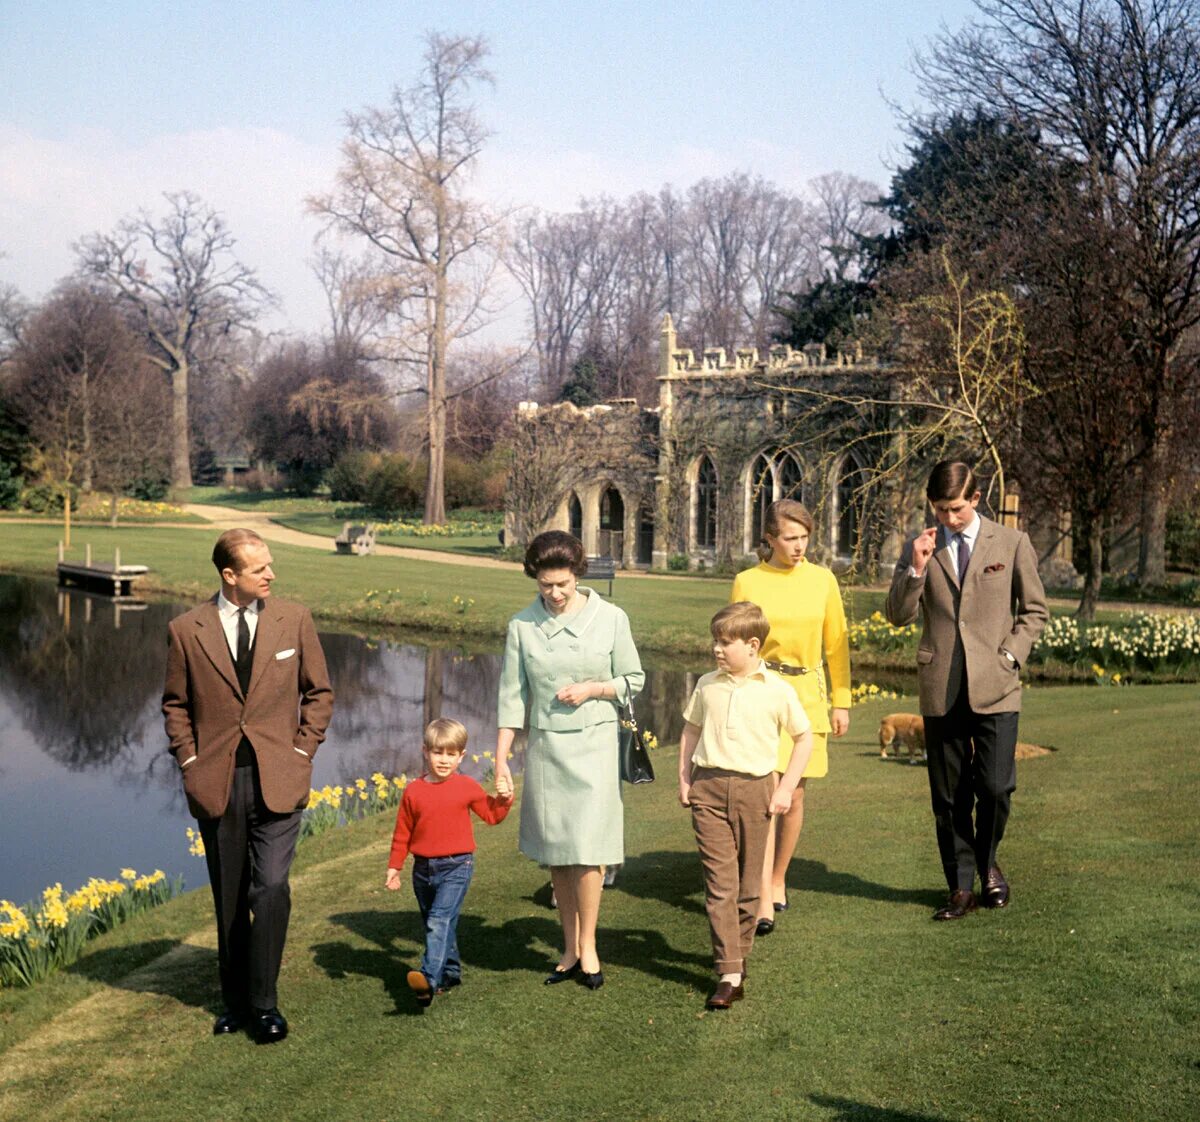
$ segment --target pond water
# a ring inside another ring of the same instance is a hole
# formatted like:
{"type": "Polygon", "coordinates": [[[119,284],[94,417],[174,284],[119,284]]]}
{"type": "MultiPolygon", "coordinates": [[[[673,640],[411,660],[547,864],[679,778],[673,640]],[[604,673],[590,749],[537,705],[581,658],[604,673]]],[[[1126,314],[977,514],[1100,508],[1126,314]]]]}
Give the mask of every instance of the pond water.
{"type": "MultiPolygon", "coordinates": [[[[160,710],[168,620],[191,606],[165,602],[125,606],[81,592],[58,589],[51,581],[0,576],[0,898],[23,904],[57,881],[70,891],[92,876],[113,877],[124,867],[184,876],[189,888],[208,883],[204,861],[189,854],[185,829],[192,824],[173,759],[167,754],[160,710]]],[[[419,773],[421,729],[428,720],[442,715],[460,719],[471,734],[465,771],[480,778],[490,767],[488,760],[472,761],[469,754],[494,750],[499,650],[476,654],[445,646],[420,646],[321,632],[337,700],[332,727],[314,762],[314,785],[334,784],[378,771],[388,775],[419,773]]],[[[676,742],[681,726],[680,711],[700,666],[651,670],[637,709],[641,720],[664,744],[676,742]]],[[[672,773],[665,758],[659,772],[672,773]]]]}

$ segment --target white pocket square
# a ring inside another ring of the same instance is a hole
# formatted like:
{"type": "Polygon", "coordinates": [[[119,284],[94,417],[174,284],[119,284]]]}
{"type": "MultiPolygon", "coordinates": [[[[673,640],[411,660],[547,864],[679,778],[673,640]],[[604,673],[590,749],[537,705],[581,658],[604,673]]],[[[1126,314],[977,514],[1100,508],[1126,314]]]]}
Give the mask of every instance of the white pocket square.
{"type": "Polygon", "coordinates": [[[295,654],[295,648],[290,648],[285,650],[275,653],[274,658],[277,660],[282,660],[290,657],[295,654]]]}

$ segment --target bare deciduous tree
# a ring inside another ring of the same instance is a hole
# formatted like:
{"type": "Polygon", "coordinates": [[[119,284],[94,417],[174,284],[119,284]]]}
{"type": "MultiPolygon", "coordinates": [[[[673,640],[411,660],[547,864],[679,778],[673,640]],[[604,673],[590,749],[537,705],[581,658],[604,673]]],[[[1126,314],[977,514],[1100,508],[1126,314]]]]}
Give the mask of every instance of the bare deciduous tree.
{"type": "MultiPolygon", "coordinates": [[[[1042,143],[1079,167],[1081,188],[1093,198],[1092,209],[1118,232],[1126,228],[1132,236],[1121,236],[1134,267],[1121,283],[1131,283],[1138,300],[1126,328],[1127,342],[1119,359],[1139,369],[1146,395],[1140,435],[1147,448],[1144,482],[1140,575],[1146,583],[1162,580],[1168,465],[1193,435],[1176,421],[1196,392],[1196,364],[1178,361],[1182,339],[1200,319],[1200,7],[1191,0],[975,0],[982,19],[957,34],[944,34],[916,64],[927,96],[938,105],[970,112],[979,105],[1039,131],[1042,143]]],[[[1124,292],[1099,294],[1120,304],[1124,292]]]]}
{"type": "Polygon", "coordinates": [[[177,490],[192,486],[189,381],[204,365],[207,350],[251,322],[270,297],[252,270],[233,257],[235,240],[221,216],[191,192],[166,194],[167,213],[159,219],[144,211],[122,221],[111,234],[90,234],[74,246],[83,271],[104,281],[117,293],[145,337],[148,357],[166,374],[172,393],[172,435],[171,484],[177,490]]]}
{"type": "Polygon", "coordinates": [[[445,520],[444,476],[447,354],[452,343],[480,328],[487,313],[483,301],[495,264],[490,252],[497,237],[497,220],[464,192],[465,184],[488,135],[469,99],[472,86],[492,80],[484,65],[488,49],[482,38],[428,35],[422,74],[412,86],[394,89],[388,105],[348,114],[342,165],[334,192],[310,199],[310,210],[328,219],[333,228],[365,238],[385,262],[395,304],[404,307],[406,359],[421,371],[426,397],[428,464],[424,520],[434,524],[445,520]]]}

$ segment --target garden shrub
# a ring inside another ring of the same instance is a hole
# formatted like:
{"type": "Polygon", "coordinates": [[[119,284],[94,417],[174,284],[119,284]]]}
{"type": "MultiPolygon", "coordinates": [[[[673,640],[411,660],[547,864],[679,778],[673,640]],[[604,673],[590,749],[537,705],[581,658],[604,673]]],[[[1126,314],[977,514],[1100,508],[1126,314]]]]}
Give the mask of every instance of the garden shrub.
{"type": "Polygon", "coordinates": [[[327,480],[331,499],[337,502],[356,503],[365,502],[371,477],[378,466],[382,457],[378,453],[362,450],[353,450],[342,454],[327,472],[327,480]]]}
{"type": "Polygon", "coordinates": [[[422,503],[425,482],[423,465],[414,464],[410,459],[401,453],[394,453],[382,457],[368,481],[364,498],[366,505],[379,515],[390,518],[404,511],[415,509],[422,503]]]}
{"type": "Polygon", "coordinates": [[[7,510],[13,510],[19,506],[24,482],[22,477],[14,473],[11,465],[4,461],[0,461],[0,509],[7,510]]]}

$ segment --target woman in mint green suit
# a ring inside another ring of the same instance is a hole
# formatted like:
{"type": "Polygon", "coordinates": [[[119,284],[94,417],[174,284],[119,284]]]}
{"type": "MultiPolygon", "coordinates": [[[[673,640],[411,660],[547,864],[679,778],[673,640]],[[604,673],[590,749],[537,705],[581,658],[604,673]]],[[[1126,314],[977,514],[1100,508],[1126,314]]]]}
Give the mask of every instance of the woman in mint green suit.
{"type": "Polygon", "coordinates": [[[595,942],[602,883],[600,867],[623,862],[623,811],[617,753],[618,705],[642,688],[644,676],[625,612],[576,582],[586,571],[586,558],[580,541],[563,531],[546,531],[531,542],[525,555],[525,573],[537,581],[539,597],[509,621],[499,689],[495,787],[499,795],[509,794],[513,786],[508,760],[516,732],[524,726],[528,708],[529,727],[520,815],[519,848],[527,857],[550,867],[564,938],[563,954],[547,985],[576,977],[592,990],[604,984],[595,942]]]}

